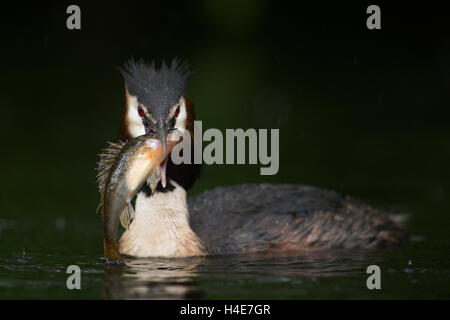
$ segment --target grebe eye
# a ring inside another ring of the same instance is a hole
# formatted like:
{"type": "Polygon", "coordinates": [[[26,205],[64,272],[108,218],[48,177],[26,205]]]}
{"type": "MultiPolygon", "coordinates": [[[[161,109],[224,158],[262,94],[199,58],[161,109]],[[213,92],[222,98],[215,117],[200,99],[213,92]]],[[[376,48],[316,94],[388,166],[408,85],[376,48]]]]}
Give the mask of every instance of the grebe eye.
{"type": "Polygon", "coordinates": [[[145,114],[143,109],[139,104],[138,109],[138,113],[140,117],[144,117],[145,114]]]}
{"type": "Polygon", "coordinates": [[[178,106],[175,112],[174,117],[178,117],[180,110],[180,106],[178,106]]]}

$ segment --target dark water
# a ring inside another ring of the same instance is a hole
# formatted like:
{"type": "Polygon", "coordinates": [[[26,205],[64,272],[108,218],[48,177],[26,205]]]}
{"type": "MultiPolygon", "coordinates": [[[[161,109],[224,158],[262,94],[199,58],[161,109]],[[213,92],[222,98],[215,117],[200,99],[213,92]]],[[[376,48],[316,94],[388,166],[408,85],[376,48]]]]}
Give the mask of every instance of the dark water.
{"type": "Polygon", "coordinates": [[[450,275],[449,242],[430,239],[414,236],[410,245],[393,250],[338,252],[293,256],[274,255],[230,256],[203,258],[164,259],[160,258],[146,259],[126,259],[126,266],[109,266],[104,264],[101,249],[101,233],[95,230],[95,226],[86,226],[88,221],[58,219],[54,220],[22,220],[4,219],[0,220],[2,242],[0,248],[0,298],[61,299],[101,298],[112,299],[155,299],[188,298],[221,299],[292,299],[351,298],[355,299],[424,298],[449,298],[450,275]],[[366,268],[373,263],[381,267],[381,290],[368,290],[366,286],[366,268]],[[81,290],[68,290],[66,286],[67,277],[66,270],[69,265],[78,265],[81,269],[81,290]]]}

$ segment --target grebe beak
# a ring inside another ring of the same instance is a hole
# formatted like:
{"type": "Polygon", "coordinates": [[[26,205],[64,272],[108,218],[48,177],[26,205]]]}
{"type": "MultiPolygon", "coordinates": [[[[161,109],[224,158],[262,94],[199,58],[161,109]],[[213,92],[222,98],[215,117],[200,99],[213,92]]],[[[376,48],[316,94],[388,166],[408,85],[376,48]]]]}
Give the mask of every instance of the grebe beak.
{"type": "Polygon", "coordinates": [[[159,119],[157,123],[157,136],[161,143],[163,151],[164,153],[166,150],[166,146],[167,136],[168,132],[166,123],[164,119],[159,119]]]}
{"type": "MultiPolygon", "coordinates": [[[[161,144],[163,152],[165,153],[167,148],[166,144],[167,142],[167,136],[168,132],[166,123],[165,119],[160,118],[157,122],[156,129],[157,137],[159,140],[161,144]]],[[[168,158],[166,158],[159,166],[161,183],[163,188],[167,187],[166,186],[166,172],[167,162],[168,158]]]]}

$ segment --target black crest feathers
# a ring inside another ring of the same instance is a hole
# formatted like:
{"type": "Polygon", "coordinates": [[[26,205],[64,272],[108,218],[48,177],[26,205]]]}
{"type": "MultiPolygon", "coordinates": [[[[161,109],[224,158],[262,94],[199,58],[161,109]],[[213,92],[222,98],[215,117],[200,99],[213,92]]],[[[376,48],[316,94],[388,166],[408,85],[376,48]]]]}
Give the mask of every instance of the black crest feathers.
{"type": "Polygon", "coordinates": [[[129,94],[136,96],[139,102],[147,107],[155,118],[164,117],[167,113],[179,100],[181,96],[184,96],[187,82],[192,74],[187,64],[176,58],[168,65],[164,61],[159,69],[155,67],[155,63],[147,64],[142,60],[136,62],[132,59],[125,63],[124,67],[119,69],[125,80],[129,94]]]}

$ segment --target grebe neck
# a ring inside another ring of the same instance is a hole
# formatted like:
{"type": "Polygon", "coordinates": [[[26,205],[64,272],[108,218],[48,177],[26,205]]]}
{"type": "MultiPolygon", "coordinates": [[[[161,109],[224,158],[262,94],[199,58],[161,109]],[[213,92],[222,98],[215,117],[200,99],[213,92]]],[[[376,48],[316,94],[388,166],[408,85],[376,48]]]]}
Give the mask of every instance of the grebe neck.
{"type": "Polygon", "coordinates": [[[135,217],[130,225],[128,230],[124,232],[120,240],[119,247],[120,253],[140,257],[150,257],[154,256],[173,257],[179,257],[205,255],[206,251],[201,241],[191,228],[189,222],[189,213],[187,203],[187,194],[184,188],[173,181],[169,181],[176,188],[167,192],[157,192],[149,197],[143,192],[140,192],[137,197],[135,207],[135,217]]]}

